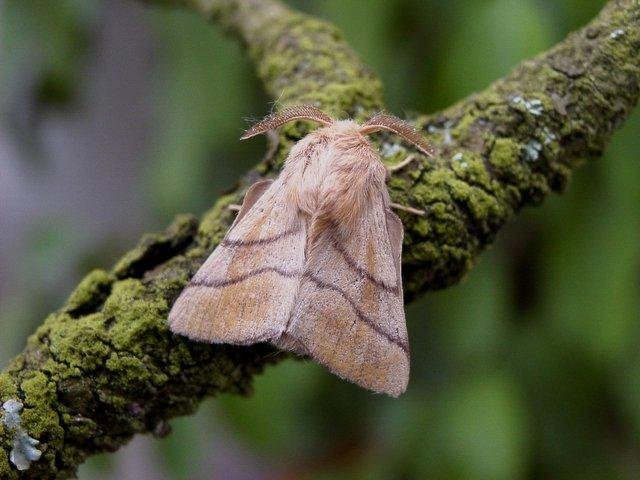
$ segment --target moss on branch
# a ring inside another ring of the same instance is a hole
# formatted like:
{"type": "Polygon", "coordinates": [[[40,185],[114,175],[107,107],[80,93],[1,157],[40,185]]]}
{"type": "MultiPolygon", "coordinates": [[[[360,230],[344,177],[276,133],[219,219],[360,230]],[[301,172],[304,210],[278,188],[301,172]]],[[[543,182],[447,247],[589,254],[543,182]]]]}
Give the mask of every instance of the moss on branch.
{"type": "MultiPolygon", "coordinates": [[[[171,334],[165,324],[170,305],[226,231],[234,216],[225,206],[240,201],[245,188],[259,177],[275,175],[293,142],[304,133],[304,123],[285,127],[273,161],[259,165],[246,176],[237,191],[220,199],[201,221],[188,215],[178,217],[165,232],[144,237],[110,272],[95,270],[83,280],[60,311],[51,314],[29,339],[25,349],[0,375],[0,403],[12,398],[25,404],[20,418],[27,433],[40,441],[41,459],[20,473],[9,461],[15,433],[0,421],[0,478],[68,478],[89,454],[115,450],[139,432],[163,433],[166,419],[194,412],[202,398],[222,392],[249,393],[252,376],[284,356],[265,344],[243,348],[198,344],[171,334]]],[[[427,210],[427,217],[404,216],[406,235],[404,259],[405,291],[410,298],[432,289],[454,284],[469,269],[476,255],[522,206],[539,203],[551,190],[561,190],[580,160],[600,155],[611,135],[636,105],[640,73],[640,5],[634,0],[612,1],[590,25],[574,34],[554,49],[522,64],[504,79],[441,113],[417,118],[416,123],[440,150],[440,157],[405,168],[390,180],[389,187],[394,200],[427,210]]],[[[273,0],[161,0],[149,2],[188,6],[223,25],[243,40],[268,93],[286,103],[312,103],[332,113],[360,117],[383,106],[380,81],[360,62],[334,26],[292,11],[273,0]]],[[[407,155],[406,147],[390,135],[381,138],[382,152],[396,152],[384,161],[397,162],[407,155]]]]}
{"type": "Polygon", "coordinates": [[[438,161],[407,170],[405,176],[392,184],[392,195],[427,211],[427,219],[405,218],[410,236],[404,256],[404,277],[407,289],[412,295],[429,289],[440,288],[456,283],[471,265],[478,252],[492,240],[503,224],[524,206],[539,204],[549,192],[563,190],[572,172],[583,160],[600,156],[613,133],[629,115],[637,103],[640,86],[640,5],[632,0],[611,1],[595,20],[549,51],[523,63],[512,72],[486,89],[435,115],[419,117],[416,122],[441,149],[438,161]]]}

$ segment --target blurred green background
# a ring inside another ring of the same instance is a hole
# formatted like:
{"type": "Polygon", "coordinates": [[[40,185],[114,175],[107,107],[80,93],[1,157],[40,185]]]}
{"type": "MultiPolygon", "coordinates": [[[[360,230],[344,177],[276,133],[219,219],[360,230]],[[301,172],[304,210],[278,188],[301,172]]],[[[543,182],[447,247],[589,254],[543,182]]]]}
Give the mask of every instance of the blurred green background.
{"type": "MultiPolygon", "coordinates": [[[[527,210],[508,226],[463,283],[446,291],[433,293],[407,307],[412,353],[412,375],[408,392],[398,400],[376,396],[333,377],[311,362],[287,361],[256,378],[253,398],[225,396],[205,402],[195,416],[172,421],[173,434],[162,440],[142,436],[117,453],[93,458],[80,469],[80,479],[487,479],[640,479],[640,167],[640,115],[638,111],[615,137],[604,159],[589,163],[576,174],[565,195],[551,197],[539,208],[527,210]]],[[[160,229],[178,212],[202,213],[239,175],[262,157],[265,141],[237,142],[248,118],[260,117],[270,108],[239,45],[189,12],[144,7],[131,0],[4,0],[0,13],[0,359],[4,364],[22,348],[26,337],[92,267],[107,268],[145,232],[160,229]]],[[[521,60],[547,48],[593,17],[604,4],[603,0],[369,0],[299,0],[289,4],[338,24],[359,55],[384,79],[388,108],[396,114],[440,109],[508,72],[521,60]]]]}

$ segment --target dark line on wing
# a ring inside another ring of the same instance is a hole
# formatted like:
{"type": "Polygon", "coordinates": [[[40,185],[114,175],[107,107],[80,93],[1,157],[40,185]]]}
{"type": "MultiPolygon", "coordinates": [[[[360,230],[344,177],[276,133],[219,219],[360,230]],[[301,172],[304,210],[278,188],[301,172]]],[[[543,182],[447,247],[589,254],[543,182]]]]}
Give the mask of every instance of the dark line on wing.
{"type": "Polygon", "coordinates": [[[396,345],[409,355],[409,346],[401,340],[392,336],[387,332],[385,331],[363,312],[353,300],[340,288],[332,284],[325,282],[308,272],[305,272],[303,276],[304,278],[309,280],[319,288],[326,289],[336,292],[348,302],[353,309],[357,317],[364,323],[381,336],[385,338],[390,342],[396,345]]]}
{"type": "Polygon", "coordinates": [[[229,279],[207,280],[193,280],[188,284],[186,288],[193,287],[197,287],[220,288],[239,283],[257,275],[265,273],[276,273],[285,278],[295,278],[301,275],[300,271],[282,269],[277,267],[263,267],[246,273],[237,277],[229,279]]]}
{"type": "Polygon", "coordinates": [[[227,238],[223,239],[220,245],[226,247],[236,247],[259,246],[264,245],[275,242],[289,236],[293,235],[297,233],[302,229],[302,225],[300,224],[280,233],[270,237],[256,239],[252,240],[230,239],[227,238]]]}
{"type": "MultiPolygon", "coordinates": [[[[332,241],[332,245],[343,257],[349,267],[378,287],[387,292],[399,296],[400,294],[400,289],[397,283],[395,285],[391,286],[376,278],[366,270],[359,266],[335,238],[332,241]]],[[[394,263],[394,269],[395,267],[395,261],[394,263]]]]}

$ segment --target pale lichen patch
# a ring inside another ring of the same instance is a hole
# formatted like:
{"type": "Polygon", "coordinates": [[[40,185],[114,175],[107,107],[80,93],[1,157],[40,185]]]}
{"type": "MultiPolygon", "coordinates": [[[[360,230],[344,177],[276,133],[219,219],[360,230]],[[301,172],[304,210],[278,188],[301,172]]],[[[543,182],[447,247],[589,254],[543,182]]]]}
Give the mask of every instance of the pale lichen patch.
{"type": "Polygon", "coordinates": [[[542,130],[542,135],[544,143],[547,146],[551,144],[555,141],[557,140],[557,136],[548,128],[550,127],[545,126],[542,130]]]}
{"type": "Polygon", "coordinates": [[[450,146],[453,142],[451,130],[455,123],[451,120],[446,120],[441,128],[435,125],[429,125],[427,128],[427,132],[431,134],[435,134],[440,133],[442,137],[441,142],[443,146],[450,146]]]}
{"type": "Polygon", "coordinates": [[[542,150],[542,146],[540,142],[534,139],[528,142],[525,146],[525,159],[529,161],[534,162],[538,160],[540,156],[542,150]]]}
{"type": "Polygon", "coordinates": [[[616,29],[610,34],[610,38],[615,40],[621,37],[625,34],[625,30],[623,29],[616,29]]]}
{"type": "Polygon", "coordinates": [[[389,158],[394,157],[399,153],[407,151],[406,149],[400,145],[395,143],[391,144],[387,143],[383,143],[380,150],[381,155],[385,158],[389,158]]]}
{"type": "Polygon", "coordinates": [[[38,461],[43,453],[35,447],[39,444],[39,441],[28,434],[21,425],[21,418],[20,413],[23,409],[23,405],[18,399],[9,399],[3,403],[2,407],[4,415],[3,422],[4,426],[12,433],[12,448],[10,452],[10,460],[18,470],[23,471],[29,469],[32,462],[38,461]]]}
{"type": "Polygon", "coordinates": [[[544,111],[543,104],[541,100],[537,99],[526,99],[521,96],[517,95],[513,97],[512,96],[511,101],[516,105],[522,105],[530,113],[535,116],[540,116],[544,111]]]}

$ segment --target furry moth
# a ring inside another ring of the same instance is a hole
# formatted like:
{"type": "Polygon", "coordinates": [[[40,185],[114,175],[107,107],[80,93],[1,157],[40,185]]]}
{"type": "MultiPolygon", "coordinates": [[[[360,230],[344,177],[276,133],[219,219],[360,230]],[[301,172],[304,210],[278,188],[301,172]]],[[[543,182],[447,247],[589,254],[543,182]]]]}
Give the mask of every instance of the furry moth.
{"type": "Polygon", "coordinates": [[[434,151],[411,126],[391,115],[377,114],[361,125],[349,120],[336,121],[316,108],[303,105],[289,108],[268,116],[246,131],[241,140],[276,128],[291,120],[308,119],[322,126],[305,136],[291,149],[278,179],[257,182],[248,191],[238,215],[223,240],[200,268],[174,304],[169,316],[171,331],[199,341],[245,345],[268,341],[283,349],[309,356],[339,376],[368,389],[396,397],[405,391],[409,376],[409,348],[404,314],[401,272],[402,223],[392,210],[386,183],[386,168],[365,135],[381,130],[389,130],[399,135],[429,156],[434,151]]]}

